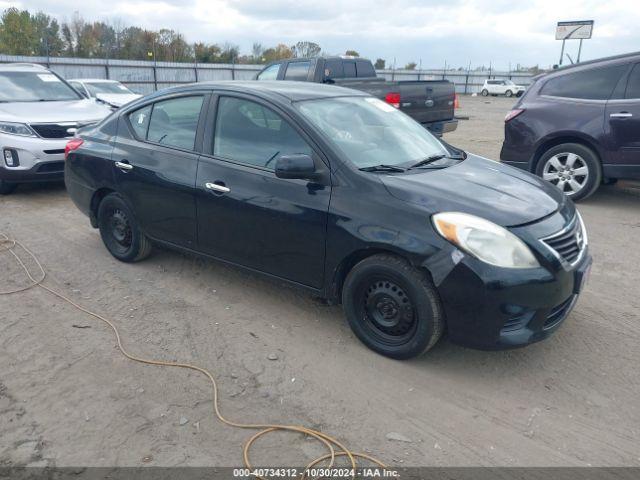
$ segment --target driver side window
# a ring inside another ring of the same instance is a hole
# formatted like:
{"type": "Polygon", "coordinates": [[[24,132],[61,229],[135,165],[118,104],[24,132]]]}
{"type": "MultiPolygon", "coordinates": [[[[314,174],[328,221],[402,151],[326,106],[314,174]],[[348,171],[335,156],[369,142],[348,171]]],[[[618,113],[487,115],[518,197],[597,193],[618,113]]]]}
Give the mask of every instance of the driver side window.
{"type": "Polygon", "coordinates": [[[276,160],[283,155],[300,154],[306,154],[311,155],[312,151],[310,147],[290,124],[274,111],[255,102],[243,99],[230,97],[220,97],[218,104],[215,129],[213,154],[218,157],[224,158],[251,166],[274,170],[276,160]]]}

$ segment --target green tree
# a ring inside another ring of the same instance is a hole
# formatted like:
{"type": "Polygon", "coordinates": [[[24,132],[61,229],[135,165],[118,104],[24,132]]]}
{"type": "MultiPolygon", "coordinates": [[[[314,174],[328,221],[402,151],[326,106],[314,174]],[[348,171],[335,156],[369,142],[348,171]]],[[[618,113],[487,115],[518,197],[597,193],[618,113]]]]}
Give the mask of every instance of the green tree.
{"type": "Polygon", "coordinates": [[[375,61],[374,68],[377,69],[385,69],[386,63],[385,59],[379,58],[375,61]]]}
{"type": "Polygon", "coordinates": [[[417,63],[415,62],[410,62],[406,64],[404,68],[407,70],[415,70],[417,65],[417,63]]]}
{"type": "Polygon", "coordinates": [[[353,50],[346,50],[345,55],[347,56],[356,57],[360,57],[360,55],[357,51],[353,50]]]}
{"type": "Polygon", "coordinates": [[[14,7],[5,10],[0,20],[0,47],[4,53],[11,55],[32,55],[37,53],[37,43],[34,25],[32,21],[31,16],[27,10],[21,11],[14,7]]]}
{"type": "Polygon", "coordinates": [[[38,12],[30,18],[33,26],[35,38],[35,43],[34,47],[37,56],[59,56],[63,48],[62,41],[60,37],[60,26],[56,20],[42,12],[38,12]]]}

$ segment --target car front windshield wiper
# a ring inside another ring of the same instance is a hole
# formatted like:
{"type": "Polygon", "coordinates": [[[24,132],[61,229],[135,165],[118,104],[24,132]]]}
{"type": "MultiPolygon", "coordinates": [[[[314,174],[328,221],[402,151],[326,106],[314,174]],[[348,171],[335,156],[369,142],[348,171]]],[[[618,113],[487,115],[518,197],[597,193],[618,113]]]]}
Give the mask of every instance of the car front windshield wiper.
{"type": "Polygon", "coordinates": [[[371,166],[359,168],[360,171],[371,172],[403,172],[407,169],[393,165],[380,164],[380,165],[371,166]]]}
{"type": "Polygon", "coordinates": [[[453,156],[442,154],[437,154],[428,157],[419,161],[408,167],[408,169],[411,169],[423,167],[442,159],[462,160],[465,158],[462,156],[453,156]]]}

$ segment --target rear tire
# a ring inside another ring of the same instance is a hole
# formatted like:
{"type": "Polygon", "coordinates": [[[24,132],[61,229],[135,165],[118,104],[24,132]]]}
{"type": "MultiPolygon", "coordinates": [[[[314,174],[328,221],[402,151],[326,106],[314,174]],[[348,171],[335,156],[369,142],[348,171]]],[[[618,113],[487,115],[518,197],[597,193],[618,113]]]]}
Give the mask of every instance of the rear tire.
{"type": "Polygon", "coordinates": [[[369,348],[383,355],[396,359],[408,359],[423,354],[433,347],[441,336],[444,329],[444,317],[438,294],[427,274],[413,267],[403,259],[389,254],[378,254],[365,259],[356,265],[349,273],[345,281],[342,294],[343,307],[348,321],[355,335],[369,348]]]}
{"type": "Polygon", "coordinates": [[[566,143],[552,147],[542,155],[536,166],[536,174],[559,188],[574,201],[579,201],[587,198],[595,192],[602,182],[602,172],[599,159],[595,152],[582,144],[566,143]]]}
{"type": "Polygon", "coordinates": [[[487,89],[484,89],[481,91],[481,95],[485,97],[488,96],[489,93],[487,89]]]}
{"type": "Polygon", "coordinates": [[[513,92],[511,90],[507,90],[505,93],[506,98],[507,97],[511,97],[513,96],[513,92]]]}
{"type": "Polygon", "coordinates": [[[138,224],[132,212],[119,194],[111,193],[102,200],[98,208],[98,225],[103,242],[110,253],[117,259],[126,263],[140,261],[148,257],[152,250],[152,244],[140,229],[138,224]]]}
{"type": "Polygon", "coordinates": [[[0,195],[5,195],[9,194],[13,192],[17,186],[17,184],[4,181],[5,180],[0,180],[0,195]]]}

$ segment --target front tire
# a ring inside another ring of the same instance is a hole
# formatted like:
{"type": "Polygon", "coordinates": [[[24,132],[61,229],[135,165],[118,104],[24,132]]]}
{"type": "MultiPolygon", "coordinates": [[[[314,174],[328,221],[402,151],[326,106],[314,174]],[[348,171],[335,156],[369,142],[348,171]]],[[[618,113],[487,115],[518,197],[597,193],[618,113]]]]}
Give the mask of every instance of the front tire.
{"type": "Polygon", "coordinates": [[[486,97],[490,94],[489,93],[487,89],[484,89],[481,91],[481,95],[485,97],[486,97]]]}
{"type": "Polygon", "coordinates": [[[6,195],[12,193],[15,189],[17,185],[14,183],[7,182],[3,180],[0,180],[0,195],[6,195]]]}
{"type": "Polygon", "coordinates": [[[126,263],[141,261],[150,255],[153,245],[140,229],[133,213],[119,194],[113,193],[106,196],[101,202],[98,208],[98,225],[103,242],[110,253],[117,259],[126,263]]]}
{"type": "Polygon", "coordinates": [[[506,98],[507,97],[511,97],[513,96],[513,92],[511,90],[507,90],[505,93],[506,98]]]}
{"type": "Polygon", "coordinates": [[[578,201],[588,198],[597,190],[602,181],[602,173],[599,160],[594,151],[584,145],[573,143],[564,143],[551,148],[542,155],[536,166],[536,174],[546,180],[550,182],[573,200],[578,201]]]}
{"type": "Polygon", "coordinates": [[[343,307],[348,321],[354,333],[366,346],[383,355],[396,359],[408,359],[423,354],[433,347],[441,336],[444,329],[444,321],[441,304],[436,290],[427,274],[413,267],[403,259],[389,254],[379,254],[367,258],[356,265],[350,272],[345,281],[342,294],[343,307]]]}

